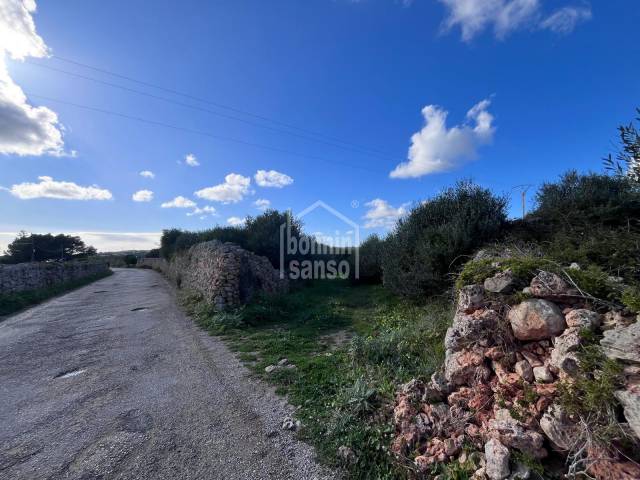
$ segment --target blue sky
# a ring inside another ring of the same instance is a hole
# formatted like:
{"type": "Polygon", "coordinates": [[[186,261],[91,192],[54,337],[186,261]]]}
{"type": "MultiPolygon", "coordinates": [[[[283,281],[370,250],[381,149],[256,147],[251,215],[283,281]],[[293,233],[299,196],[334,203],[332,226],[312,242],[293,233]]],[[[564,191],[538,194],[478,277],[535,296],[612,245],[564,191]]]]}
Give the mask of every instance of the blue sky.
{"type": "MultiPolygon", "coordinates": [[[[357,0],[224,0],[212,2],[42,0],[38,1],[6,0],[0,8],[0,48],[4,57],[0,72],[0,248],[17,230],[81,233],[101,250],[152,247],[162,227],[201,228],[243,220],[266,206],[298,212],[320,199],[362,226],[361,234],[382,233],[415,202],[428,198],[459,179],[468,178],[512,198],[511,215],[519,213],[519,185],[552,180],[569,168],[602,171],[601,158],[614,149],[617,125],[630,121],[640,101],[640,46],[637,41],[640,7],[629,1],[533,0],[357,0]],[[107,71],[189,95],[185,97],[105,73],[107,71]],[[144,171],[153,172],[154,178],[139,175],[144,171]]],[[[323,215],[305,220],[309,232],[331,232],[340,227],[323,215]]]]}

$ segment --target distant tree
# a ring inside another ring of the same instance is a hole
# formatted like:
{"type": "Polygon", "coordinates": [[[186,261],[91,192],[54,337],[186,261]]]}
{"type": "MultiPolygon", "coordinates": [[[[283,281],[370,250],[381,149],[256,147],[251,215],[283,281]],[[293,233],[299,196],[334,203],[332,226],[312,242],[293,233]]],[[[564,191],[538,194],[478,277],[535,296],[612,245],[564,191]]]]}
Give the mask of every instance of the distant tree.
{"type": "Polygon", "coordinates": [[[127,254],[124,258],[124,261],[127,267],[131,267],[136,265],[138,260],[136,255],[131,254],[127,254]]]}
{"type": "MultiPolygon", "coordinates": [[[[618,129],[620,137],[621,149],[616,155],[615,159],[610,155],[604,160],[606,168],[620,176],[625,176],[635,182],[640,183],[640,133],[632,121],[627,125],[621,125],[618,129]]],[[[640,107],[635,111],[640,115],[640,107]]],[[[640,117],[636,117],[636,122],[640,122],[640,117]]]]}
{"type": "Polygon", "coordinates": [[[61,234],[57,235],[47,234],[28,234],[23,231],[8,245],[5,255],[2,259],[3,263],[19,263],[33,261],[62,260],[80,259],[95,255],[97,252],[95,248],[91,246],[86,246],[80,237],[61,234]]]}
{"type": "Polygon", "coordinates": [[[158,249],[151,249],[145,254],[145,258],[160,258],[160,250],[158,249]]]}

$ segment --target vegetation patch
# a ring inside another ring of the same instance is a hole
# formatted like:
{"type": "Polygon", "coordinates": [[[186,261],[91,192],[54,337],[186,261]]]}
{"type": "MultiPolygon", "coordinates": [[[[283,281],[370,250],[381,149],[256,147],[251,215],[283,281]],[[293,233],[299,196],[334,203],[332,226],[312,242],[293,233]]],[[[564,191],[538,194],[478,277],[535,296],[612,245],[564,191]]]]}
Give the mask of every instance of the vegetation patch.
{"type": "Polygon", "coordinates": [[[85,277],[81,279],[63,283],[46,288],[10,293],[0,294],[0,316],[11,314],[28,307],[42,302],[53,297],[84,286],[102,278],[104,278],[114,273],[110,270],[104,273],[85,277]]]}
{"type": "Polygon", "coordinates": [[[319,455],[325,462],[348,470],[351,478],[405,478],[408,472],[397,463],[388,450],[394,431],[391,415],[394,393],[398,384],[417,377],[426,380],[444,359],[443,337],[452,315],[448,298],[434,298],[426,305],[415,305],[388,293],[379,285],[353,285],[346,281],[317,281],[280,297],[259,297],[252,303],[233,312],[216,313],[194,295],[183,295],[183,303],[199,324],[213,334],[222,336],[254,373],[276,384],[280,393],[287,395],[290,402],[299,408],[297,414],[303,425],[299,436],[316,446],[319,455]],[[333,333],[346,330],[353,333],[353,340],[341,345],[332,345],[327,339],[333,333]],[[297,367],[279,369],[269,374],[265,373],[265,367],[276,364],[284,358],[297,367]],[[338,450],[342,445],[354,453],[349,459],[338,457],[338,450]]]}

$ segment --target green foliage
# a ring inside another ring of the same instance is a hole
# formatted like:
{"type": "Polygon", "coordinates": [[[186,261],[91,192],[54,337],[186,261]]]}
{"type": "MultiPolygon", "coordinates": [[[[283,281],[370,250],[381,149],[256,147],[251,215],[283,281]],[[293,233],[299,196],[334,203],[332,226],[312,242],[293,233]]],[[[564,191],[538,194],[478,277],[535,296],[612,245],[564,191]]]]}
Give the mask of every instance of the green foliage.
{"type": "Polygon", "coordinates": [[[150,249],[144,256],[144,258],[160,258],[160,249],[150,249]]]}
{"type": "Polygon", "coordinates": [[[271,209],[256,217],[248,217],[244,229],[246,233],[246,241],[245,248],[259,255],[267,257],[275,268],[279,267],[280,263],[280,245],[281,227],[288,224],[290,228],[290,233],[291,237],[299,238],[302,234],[302,225],[288,212],[281,212],[271,209]]]}
{"type": "Polygon", "coordinates": [[[7,315],[44,301],[55,296],[86,285],[112,274],[109,270],[107,273],[99,274],[60,284],[47,288],[11,293],[0,294],[0,315],[7,315]]]}
{"type": "MultiPolygon", "coordinates": [[[[464,265],[456,281],[456,288],[459,289],[466,285],[477,284],[482,284],[483,280],[509,268],[522,286],[526,286],[539,271],[544,270],[558,274],[567,281],[570,285],[575,286],[586,296],[591,296],[603,301],[621,302],[622,290],[619,284],[610,280],[609,275],[596,265],[587,265],[580,269],[570,269],[548,257],[516,257],[507,258],[490,258],[470,261],[464,265]]],[[[516,292],[511,300],[516,303],[528,297],[521,292],[516,292]]]]}
{"type": "Polygon", "coordinates": [[[136,255],[131,254],[127,254],[124,258],[124,262],[127,267],[131,267],[136,265],[138,260],[136,255]]]}
{"type": "Polygon", "coordinates": [[[579,367],[579,372],[573,380],[560,383],[558,391],[559,402],[569,415],[588,420],[588,424],[596,431],[600,430],[603,434],[615,419],[613,411],[618,402],[613,393],[625,383],[622,374],[622,369],[619,363],[606,357],[597,343],[584,345],[578,353],[579,367]]]}
{"type": "Polygon", "coordinates": [[[477,284],[483,284],[485,279],[493,276],[499,272],[509,269],[520,282],[527,285],[535,275],[542,269],[554,269],[554,265],[546,259],[536,257],[522,256],[524,257],[502,258],[492,258],[468,261],[463,267],[456,281],[456,288],[459,289],[466,285],[477,284]]]}
{"type": "MultiPolygon", "coordinates": [[[[378,284],[382,282],[382,260],[384,245],[384,241],[377,235],[373,234],[367,238],[364,242],[362,242],[358,249],[359,275],[359,279],[353,281],[357,283],[361,283],[378,284]]],[[[353,254],[350,259],[351,267],[351,273],[355,272],[355,258],[353,254]]]]}
{"type": "Polygon", "coordinates": [[[545,471],[543,466],[541,462],[531,454],[527,452],[523,452],[519,450],[513,449],[511,452],[512,463],[517,464],[523,465],[533,472],[538,475],[539,478],[544,478],[545,471]]]}
{"type": "Polygon", "coordinates": [[[469,182],[460,182],[454,187],[448,189],[434,198],[414,208],[408,217],[401,220],[385,242],[382,265],[384,274],[384,285],[396,293],[407,296],[419,297],[425,294],[439,292],[447,285],[449,272],[462,262],[464,256],[500,235],[506,222],[506,199],[494,195],[488,190],[469,182]]]}
{"type": "Polygon", "coordinates": [[[175,253],[186,250],[195,244],[213,240],[217,240],[223,243],[230,242],[238,245],[259,255],[266,256],[275,268],[280,266],[280,227],[288,221],[291,226],[291,235],[297,238],[301,235],[301,224],[291,217],[289,213],[272,210],[268,210],[257,217],[248,217],[243,227],[216,227],[198,232],[184,231],[177,229],[162,230],[160,254],[163,258],[170,259],[175,253]]]}
{"type": "Polygon", "coordinates": [[[536,241],[548,258],[564,263],[578,262],[581,266],[595,264],[609,275],[620,276],[631,282],[640,282],[640,270],[635,267],[640,261],[640,185],[632,182],[626,177],[590,173],[584,175],[570,170],[556,182],[545,183],[537,193],[535,210],[524,220],[512,224],[510,233],[515,240],[536,241]]]}
{"type": "Polygon", "coordinates": [[[622,296],[622,303],[633,312],[640,312],[640,288],[636,287],[628,287],[623,291],[622,296]]]}
{"type": "Polygon", "coordinates": [[[28,234],[23,231],[8,246],[5,254],[1,259],[2,263],[13,264],[34,261],[61,260],[81,259],[96,255],[96,249],[91,246],[86,246],[80,237],[61,234],[57,235],[47,234],[28,234]]]}
{"type": "MultiPolygon", "coordinates": [[[[626,177],[635,182],[640,182],[640,134],[632,121],[627,125],[623,125],[618,128],[620,138],[621,150],[617,153],[615,161],[610,154],[605,160],[605,164],[606,168],[621,177],[626,177]]],[[[637,117],[635,121],[640,122],[640,117],[637,117]]],[[[640,109],[636,109],[637,113],[640,114],[640,109]]]]}
{"type": "Polygon", "coordinates": [[[429,302],[429,312],[424,312],[423,307],[407,306],[395,306],[387,309],[383,308],[378,310],[376,327],[367,335],[355,337],[351,346],[351,354],[355,365],[362,367],[373,365],[384,376],[393,379],[394,383],[406,382],[412,378],[420,378],[427,379],[437,369],[444,359],[444,345],[442,341],[447,328],[450,324],[453,313],[448,301],[435,299],[429,302]]]}
{"type": "Polygon", "coordinates": [[[260,296],[248,305],[223,317],[201,303],[199,297],[183,298],[200,325],[215,334],[221,334],[256,373],[275,383],[281,393],[287,394],[290,402],[299,407],[296,414],[303,424],[300,436],[314,444],[320,457],[328,463],[341,466],[349,472],[349,479],[401,479],[407,477],[407,471],[398,465],[388,449],[395,432],[388,407],[392,401],[397,384],[413,377],[427,378],[444,356],[443,337],[452,313],[445,299],[437,299],[425,305],[413,305],[388,293],[379,285],[353,285],[347,281],[316,281],[285,296],[260,296]],[[292,370],[284,369],[266,376],[264,368],[285,357],[298,368],[292,370]],[[342,463],[336,452],[342,444],[352,449],[356,458],[354,463],[342,463]],[[347,334],[356,335],[351,342],[334,340],[347,334]]]}
{"type": "Polygon", "coordinates": [[[541,223],[541,227],[551,227],[557,229],[577,229],[582,232],[586,229],[592,229],[599,226],[618,227],[632,226],[637,228],[640,211],[640,189],[625,178],[593,173],[587,174],[579,174],[575,171],[569,171],[563,175],[558,182],[551,182],[543,184],[536,196],[537,206],[531,217],[541,223]]]}

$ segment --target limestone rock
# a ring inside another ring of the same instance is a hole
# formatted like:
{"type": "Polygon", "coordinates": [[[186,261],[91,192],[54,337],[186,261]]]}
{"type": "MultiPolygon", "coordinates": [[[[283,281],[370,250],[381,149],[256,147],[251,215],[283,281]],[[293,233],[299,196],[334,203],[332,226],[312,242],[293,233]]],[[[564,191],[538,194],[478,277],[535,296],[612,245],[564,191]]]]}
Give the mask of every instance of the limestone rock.
{"type": "Polygon", "coordinates": [[[640,384],[628,384],[626,389],[615,392],[615,396],[620,402],[624,410],[624,415],[630,427],[638,438],[640,439],[640,384]]]}
{"type": "Polygon", "coordinates": [[[597,329],[600,325],[603,317],[598,313],[587,309],[575,309],[566,314],[565,318],[566,322],[569,327],[584,328],[591,330],[597,329]]]}
{"type": "Polygon", "coordinates": [[[604,331],[604,337],[600,342],[604,352],[607,357],[635,363],[640,363],[640,322],[636,322],[626,327],[604,331]]]}
{"type": "Polygon", "coordinates": [[[559,334],[566,328],[565,318],[559,308],[553,303],[546,300],[536,299],[530,299],[524,301],[511,309],[508,315],[515,337],[520,340],[543,340],[559,334]]]}
{"type": "Polygon", "coordinates": [[[553,404],[540,420],[540,426],[543,431],[555,448],[560,451],[569,451],[573,445],[573,440],[576,435],[576,426],[570,422],[560,407],[556,404],[553,404]]]}
{"type": "Polygon", "coordinates": [[[553,382],[553,376],[551,372],[548,367],[544,366],[538,366],[533,368],[533,373],[534,377],[537,382],[546,383],[553,382]]]}
{"type": "Polygon", "coordinates": [[[507,409],[501,409],[495,412],[495,418],[488,422],[489,432],[489,437],[497,439],[504,445],[508,447],[517,449],[530,454],[536,458],[543,458],[547,456],[547,451],[543,448],[544,438],[540,433],[528,429],[520,422],[512,418],[507,409]]]}
{"type": "Polygon", "coordinates": [[[640,467],[634,462],[623,460],[613,457],[608,452],[593,448],[588,451],[587,465],[589,465],[587,472],[598,480],[636,480],[640,478],[640,467]]]}
{"type": "Polygon", "coordinates": [[[445,360],[445,367],[444,374],[445,378],[448,383],[456,386],[471,385],[489,378],[491,372],[484,364],[484,353],[482,349],[464,350],[457,352],[447,352],[445,360]]]}
{"type": "Polygon", "coordinates": [[[604,331],[616,328],[626,327],[632,324],[637,320],[635,315],[625,315],[620,311],[610,311],[604,314],[602,323],[601,328],[604,331]]]}
{"type": "Polygon", "coordinates": [[[515,363],[514,369],[515,371],[524,381],[531,382],[534,380],[534,376],[532,368],[530,364],[527,360],[522,360],[515,363]]]}
{"type": "Polygon", "coordinates": [[[298,429],[301,425],[300,421],[295,420],[290,417],[286,417],[283,421],[282,425],[282,429],[285,430],[289,430],[294,431],[298,429]]]}
{"type": "Polygon", "coordinates": [[[470,313],[482,307],[484,303],[485,294],[484,289],[481,285],[469,285],[461,288],[459,292],[457,309],[462,312],[470,313]]]}
{"type": "Polygon", "coordinates": [[[532,294],[537,297],[549,297],[566,295],[570,289],[566,281],[556,274],[551,272],[541,271],[532,280],[530,286],[532,294]]]}
{"type": "Polygon", "coordinates": [[[455,316],[452,326],[447,330],[445,338],[445,349],[453,351],[459,351],[476,343],[484,347],[490,346],[493,342],[494,337],[498,326],[499,316],[494,310],[478,310],[470,314],[460,312],[455,316]]]}
{"type": "Polygon", "coordinates": [[[510,473],[509,463],[510,457],[509,449],[503,445],[496,439],[490,439],[485,445],[485,455],[486,461],[485,474],[492,480],[502,480],[508,477],[510,473]]]}
{"type": "Polygon", "coordinates": [[[574,375],[578,370],[578,360],[574,352],[579,348],[581,341],[579,330],[577,327],[567,329],[561,336],[555,338],[554,347],[551,353],[550,361],[550,365],[559,369],[570,375],[574,375]]]}
{"type": "Polygon", "coordinates": [[[484,290],[495,293],[509,293],[514,290],[516,281],[514,274],[509,270],[498,273],[492,277],[485,279],[484,284],[484,290]]]}

